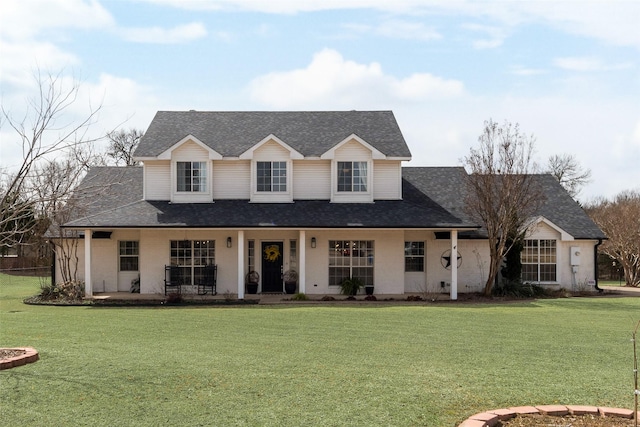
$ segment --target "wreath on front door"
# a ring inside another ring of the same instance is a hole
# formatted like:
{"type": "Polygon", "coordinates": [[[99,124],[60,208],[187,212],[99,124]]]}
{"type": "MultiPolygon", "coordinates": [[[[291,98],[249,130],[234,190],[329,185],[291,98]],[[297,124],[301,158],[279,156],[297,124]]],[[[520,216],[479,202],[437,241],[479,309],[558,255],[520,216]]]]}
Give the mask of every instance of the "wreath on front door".
{"type": "Polygon", "coordinates": [[[264,252],[264,259],[270,262],[275,262],[281,256],[278,245],[270,245],[265,247],[264,252]]]}

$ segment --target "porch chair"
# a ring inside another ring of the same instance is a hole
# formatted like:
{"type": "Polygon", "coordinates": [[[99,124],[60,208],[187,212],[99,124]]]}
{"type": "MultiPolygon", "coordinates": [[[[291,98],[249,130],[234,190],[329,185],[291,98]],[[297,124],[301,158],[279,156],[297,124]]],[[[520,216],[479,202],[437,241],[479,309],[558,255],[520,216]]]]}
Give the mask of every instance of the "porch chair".
{"type": "Polygon", "coordinates": [[[206,295],[208,292],[212,295],[216,295],[217,273],[217,265],[205,265],[203,274],[204,273],[198,283],[198,295],[206,295]]]}
{"type": "Polygon", "coordinates": [[[181,270],[179,266],[171,265],[165,265],[165,278],[164,282],[165,288],[165,295],[172,293],[176,293],[180,294],[183,283],[183,279],[181,270]]]}

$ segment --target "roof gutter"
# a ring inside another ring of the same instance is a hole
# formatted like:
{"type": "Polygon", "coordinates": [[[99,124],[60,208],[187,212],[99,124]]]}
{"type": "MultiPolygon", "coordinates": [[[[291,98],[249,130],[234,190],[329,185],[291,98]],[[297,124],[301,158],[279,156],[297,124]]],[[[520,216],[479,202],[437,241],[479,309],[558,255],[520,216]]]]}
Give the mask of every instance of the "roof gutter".
{"type": "Polygon", "coordinates": [[[603,289],[598,286],[599,271],[598,260],[598,247],[603,243],[603,239],[599,238],[597,243],[595,244],[594,249],[594,274],[595,288],[599,293],[603,293],[603,289]]]}

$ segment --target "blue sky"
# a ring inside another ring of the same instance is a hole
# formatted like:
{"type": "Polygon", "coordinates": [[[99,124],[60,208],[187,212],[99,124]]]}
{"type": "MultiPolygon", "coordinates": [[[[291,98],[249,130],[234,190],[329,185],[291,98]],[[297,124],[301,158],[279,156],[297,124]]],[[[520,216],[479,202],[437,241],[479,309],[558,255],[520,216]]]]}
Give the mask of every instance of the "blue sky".
{"type": "MultiPolygon", "coordinates": [[[[409,165],[457,166],[475,143],[486,119],[519,123],[523,132],[535,135],[537,160],[543,165],[551,154],[573,154],[585,168],[592,169],[593,180],[579,195],[580,201],[640,187],[640,1],[479,1],[345,0],[339,1],[261,0],[143,0],[137,1],[15,0],[3,3],[0,19],[0,90],[3,107],[16,118],[24,113],[25,100],[34,95],[33,70],[63,72],[64,79],[82,81],[80,96],[68,114],[68,121],[83,115],[90,105],[102,104],[99,120],[90,131],[97,136],[123,123],[125,127],[146,128],[157,110],[393,110],[414,156],[409,165]]],[[[1,166],[17,165],[21,152],[13,134],[3,121],[0,133],[1,166]]]]}

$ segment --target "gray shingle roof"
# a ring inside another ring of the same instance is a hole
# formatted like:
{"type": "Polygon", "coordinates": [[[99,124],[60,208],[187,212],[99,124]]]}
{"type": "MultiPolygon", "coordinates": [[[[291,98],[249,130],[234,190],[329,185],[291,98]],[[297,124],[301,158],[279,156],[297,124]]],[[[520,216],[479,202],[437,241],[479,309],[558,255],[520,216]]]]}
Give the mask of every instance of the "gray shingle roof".
{"type": "Polygon", "coordinates": [[[307,200],[290,203],[251,203],[247,200],[217,200],[213,203],[173,204],[166,201],[142,201],[142,168],[97,168],[91,170],[80,187],[93,190],[82,194],[89,200],[87,213],[65,225],[78,228],[89,227],[114,228],[123,227],[223,227],[306,227],[329,228],[476,228],[475,224],[457,218],[410,183],[403,181],[403,200],[389,201],[378,201],[374,203],[331,203],[327,200],[307,200]],[[116,183],[119,179],[123,180],[122,186],[116,183]]]}
{"type": "Polygon", "coordinates": [[[242,112],[158,111],[135,151],[135,157],[155,157],[168,149],[188,135],[192,135],[220,154],[226,157],[236,157],[267,137],[272,134],[305,156],[319,156],[354,133],[387,156],[409,158],[411,154],[393,114],[391,111],[333,111],[311,112],[242,112]]]}
{"type": "MultiPolygon", "coordinates": [[[[468,222],[474,222],[464,210],[464,199],[466,191],[465,181],[467,174],[463,167],[409,167],[403,169],[403,178],[414,185],[421,191],[461,220],[468,222]]],[[[533,175],[544,193],[545,201],[536,214],[544,217],[570,234],[577,239],[596,239],[605,238],[604,234],[588,216],[580,206],[566,191],[554,177],[548,174],[533,175]]]]}
{"type": "MultiPolygon", "coordinates": [[[[213,203],[183,204],[173,204],[163,201],[142,201],[142,167],[97,167],[90,170],[77,191],[85,209],[77,219],[66,224],[67,227],[82,228],[86,227],[119,228],[149,227],[154,228],[193,227],[232,228],[247,227],[372,228],[444,228],[475,229],[476,225],[464,211],[464,198],[466,173],[462,167],[415,167],[403,168],[403,201],[378,201],[374,203],[331,203],[327,200],[310,200],[269,204],[251,203],[247,200],[217,200],[213,203]]],[[[604,234],[551,175],[535,175],[547,199],[538,212],[577,239],[592,239],[605,238],[604,234]]]]}

